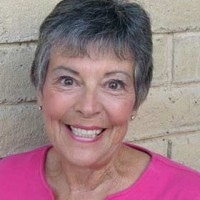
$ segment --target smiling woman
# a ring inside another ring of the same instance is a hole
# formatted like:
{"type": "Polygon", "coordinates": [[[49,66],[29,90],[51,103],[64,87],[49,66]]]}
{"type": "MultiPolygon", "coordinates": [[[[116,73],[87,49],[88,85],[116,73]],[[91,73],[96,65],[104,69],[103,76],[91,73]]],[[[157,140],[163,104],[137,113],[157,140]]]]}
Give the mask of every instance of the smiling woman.
{"type": "Polygon", "coordinates": [[[46,132],[50,141],[50,145],[28,152],[3,159],[0,163],[0,194],[1,200],[76,200],[80,199],[85,200],[121,199],[126,200],[136,199],[141,200],[191,200],[200,199],[199,189],[200,185],[200,174],[190,169],[140,147],[124,143],[123,140],[127,132],[128,124],[148,93],[152,77],[152,35],[149,17],[143,9],[137,4],[126,1],[104,0],[63,0],[55,8],[41,25],[38,45],[32,67],[31,78],[37,92],[38,105],[43,115],[46,132]]]}
{"type": "Polygon", "coordinates": [[[127,130],[128,122],[134,109],[135,100],[135,96],[133,80],[133,69],[131,60],[121,60],[110,55],[105,56],[90,55],[90,57],[72,57],[60,56],[56,54],[51,56],[46,78],[42,92],[39,96],[39,104],[43,107],[46,129],[52,144],[63,157],[75,165],[79,164],[82,166],[99,165],[103,162],[108,161],[113,155],[114,151],[120,147],[127,130]]]}

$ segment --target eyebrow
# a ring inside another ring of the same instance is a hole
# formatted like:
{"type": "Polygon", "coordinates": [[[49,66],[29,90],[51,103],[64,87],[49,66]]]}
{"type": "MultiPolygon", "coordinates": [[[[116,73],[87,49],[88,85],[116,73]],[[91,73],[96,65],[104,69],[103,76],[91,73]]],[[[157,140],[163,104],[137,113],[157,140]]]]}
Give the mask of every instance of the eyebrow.
{"type": "MultiPolygon", "coordinates": [[[[71,67],[63,66],[60,66],[56,67],[54,70],[53,68],[53,72],[56,72],[62,70],[69,72],[77,76],[79,75],[79,72],[75,70],[74,71],[71,67]]],[[[132,75],[131,75],[128,73],[124,71],[120,70],[116,70],[116,71],[107,72],[105,75],[106,77],[111,76],[117,74],[123,74],[129,78],[130,79],[132,79],[132,75]]]]}
{"type": "Polygon", "coordinates": [[[79,75],[79,71],[78,73],[77,71],[72,69],[72,68],[65,66],[60,66],[56,67],[54,70],[53,68],[53,72],[56,72],[62,70],[69,72],[75,75],[79,75]]]}
{"type": "Polygon", "coordinates": [[[130,74],[126,72],[121,70],[118,70],[116,71],[107,72],[105,75],[105,76],[109,76],[117,74],[123,74],[129,78],[130,79],[132,79],[132,75],[130,75],[130,74]]]}

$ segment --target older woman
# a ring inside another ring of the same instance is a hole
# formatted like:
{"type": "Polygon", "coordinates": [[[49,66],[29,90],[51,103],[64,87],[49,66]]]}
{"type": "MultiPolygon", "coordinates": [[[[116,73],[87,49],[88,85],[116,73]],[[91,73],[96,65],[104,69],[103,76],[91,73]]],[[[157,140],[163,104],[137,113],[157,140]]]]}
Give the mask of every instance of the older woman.
{"type": "Polygon", "coordinates": [[[0,200],[7,200],[101,200],[105,199],[138,200],[192,200],[200,200],[200,174],[192,170],[168,160],[161,156],[139,147],[122,142],[126,134],[129,120],[133,118],[138,108],[147,95],[152,77],[152,38],[149,18],[144,10],[137,4],[123,1],[107,0],[62,0],[41,25],[39,41],[32,67],[31,76],[33,83],[37,89],[38,103],[39,108],[43,114],[46,131],[49,137],[51,145],[28,152],[6,158],[0,162],[0,200]]]}

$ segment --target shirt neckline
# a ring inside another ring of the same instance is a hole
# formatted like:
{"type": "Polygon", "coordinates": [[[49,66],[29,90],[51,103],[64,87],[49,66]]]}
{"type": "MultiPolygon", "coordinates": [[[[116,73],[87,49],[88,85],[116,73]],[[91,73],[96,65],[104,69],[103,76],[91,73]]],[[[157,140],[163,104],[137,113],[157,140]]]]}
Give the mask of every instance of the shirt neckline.
{"type": "MultiPolygon", "coordinates": [[[[155,162],[155,154],[148,150],[142,147],[133,144],[127,143],[123,143],[126,145],[130,147],[148,154],[150,156],[150,160],[147,167],[146,168],[138,179],[128,187],[122,190],[110,195],[106,196],[105,200],[110,200],[110,199],[125,195],[126,194],[130,192],[136,191],[138,186],[143,182],[144,182],[151,172],[152,167],[154,162],[155,162]]],[[[40,159],[40,175],[42,183],[45,189],[49,195],[51,199],[51,200],[55,200],[53,192],[48,183],[45,176],[45,162],[47,155],[48,151],[52,148],[52,145],[48,145],[46,146],[45,147],[43,153],[40,159]]]]}
{"type": "MultiPolygon", "coordinates": [[[[150,160],[146,168],[142,173],[139,178],[128,187],[124,189],[113,194],[109,195],[104,199],[106,200],[110,200],[117,197],[123,196],[129,193],[133,193],[133,190],[136,196],[137,194],[137,190],[138,186],[147,182],[144,180],[147,180],[152,171],[153,170],[151,170],[155,161],[156,154],[155,154],[148,150],[142,147],[133,144],[127,143],[123,143],[126,145],[130,147],[145,153],[149,155],[150,156],[150,160]]],[[[134,197],[132,196],[131,196],[132,198],[134,197]]]]}

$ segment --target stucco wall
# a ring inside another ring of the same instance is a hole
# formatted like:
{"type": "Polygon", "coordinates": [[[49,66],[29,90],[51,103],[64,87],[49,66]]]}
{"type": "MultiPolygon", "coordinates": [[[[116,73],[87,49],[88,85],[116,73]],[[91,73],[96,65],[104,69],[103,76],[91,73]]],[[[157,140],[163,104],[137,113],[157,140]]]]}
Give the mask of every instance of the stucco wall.
{"type": "MultiPolygon", "coordinates": [[[[126,139],[132,142],[149,148],[155,151],[194,168],[200,170],[200,4],[199,0],[138,0],[151,14],[154,36],[154,57],[155,69],[154,73],[153,86],[146,101],[139,110],[136,119],[130,125],[129,133],[126,139]]],[[[34,52],[37,42],[38,29],[41,22],[59,0],[18,0],[14,1],[10,0],[1,0],[0,3],[0,157],[16,152],[19,152],[39,146],[47,142],[43,129],[41,115],[36,105],[35,91],[29,80],[29,72],[34,52]]]]}

